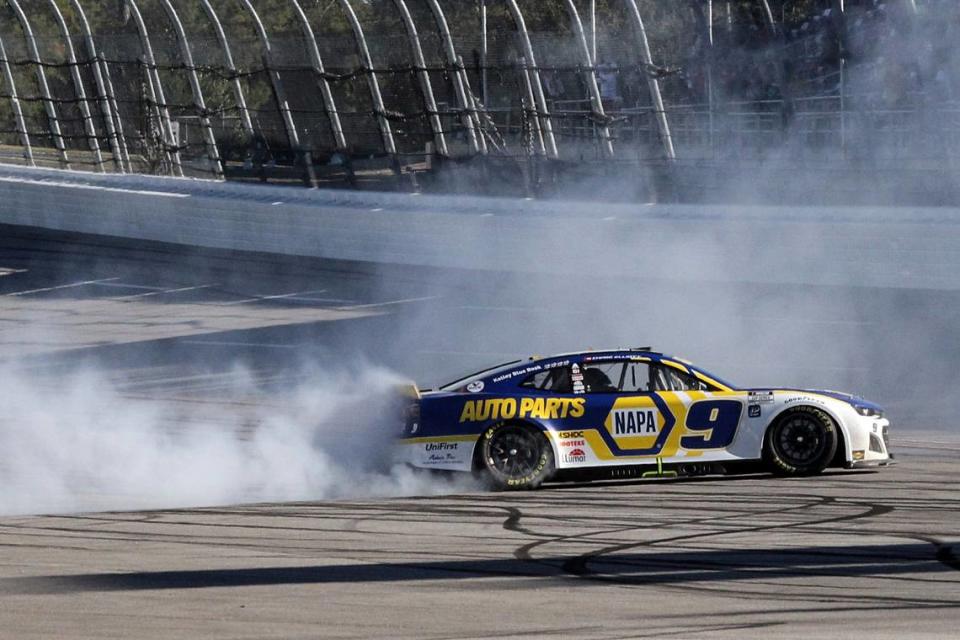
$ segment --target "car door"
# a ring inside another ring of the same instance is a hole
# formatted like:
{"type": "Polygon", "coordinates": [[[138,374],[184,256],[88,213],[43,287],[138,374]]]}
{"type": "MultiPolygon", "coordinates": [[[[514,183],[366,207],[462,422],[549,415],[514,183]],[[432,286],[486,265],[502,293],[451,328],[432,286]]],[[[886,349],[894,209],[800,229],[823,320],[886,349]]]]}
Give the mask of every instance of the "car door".
{"type": "Polygon", "coordinates": [[[620,462],[651,460],[663,455],[673,441],[676,422],[671,409],[663,397],[651,388],[650,359],[641,357],[636,358],[584,363],[583,372],[585,392],[590,398],[589,405],[603,406],[605,410],[599,432],[613,459],[620,462]]]}
{"type": "Polygon", "coordinates": [[[661,456],[666,461],[688,461],[693,458],[717,459],[727,457],[726,450],[734,441],[744,415],[744,399],[736,392],[715,393],[703,382],[672,364],[657,362],[649,365],[649,388],[659,398],[674,420],[672,435],[665,443],[661,456]]]}
{"type": "Polygon", "coordinates": [[[637,357],[626,360],[585,362],[582,371],[584,390],[592,407],[604,407],[605,414],[599,432],[613,460],[624,462],[648,462],[659,458],[668,461],[717,456],[708,454],[720,452],[720,458],[735,436],[743,411],[742,401],[734,397],[717,397],[693,376],[645,357],[637,357]]]}

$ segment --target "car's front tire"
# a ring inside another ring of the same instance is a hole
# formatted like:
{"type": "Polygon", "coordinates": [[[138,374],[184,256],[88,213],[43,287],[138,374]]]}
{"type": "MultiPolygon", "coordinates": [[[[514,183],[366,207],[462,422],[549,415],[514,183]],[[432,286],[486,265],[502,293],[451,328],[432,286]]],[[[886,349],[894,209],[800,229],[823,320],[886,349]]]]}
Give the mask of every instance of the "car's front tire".
{"type": "Polygon", "coordinates": [[[832,418],[825,412],[815,407],[801,406],[792,409],[777,418],[775,422],[767,431],[764,442],[764,458],[775,473],[794,476],[813,475],[822,472],[832,461],[838,446],[837,428],[832,418]]]}
{"type": "Polygon", "coordinates": [[[488,477],[495,489],[508,490],[535,489],[552,475],[555,467],[552,447],[541,432],[528,425],[516,423],[504,423],[488,428],[481,438],[481,460],[488,477]]]}

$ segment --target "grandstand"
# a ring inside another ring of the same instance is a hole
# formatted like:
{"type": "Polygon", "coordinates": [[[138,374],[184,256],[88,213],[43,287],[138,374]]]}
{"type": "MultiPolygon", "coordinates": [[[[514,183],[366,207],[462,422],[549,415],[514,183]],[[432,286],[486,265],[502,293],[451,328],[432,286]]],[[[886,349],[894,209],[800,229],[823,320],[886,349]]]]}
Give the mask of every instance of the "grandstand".
{"type": "Polygon", "coordinates": [[[842,182],[841,199],[858,190],[866,177],[888,183],[891,175],[910,185],[902,199],[940,202],[958,198],[954,181],[960,149],[960,54],[955,44],[960,28],[960,5],[949,0],[687,0],[119,0],[4,0],[0,5],[0,161],[70,169],[381,189],[470,191],[538,195],[569,193],[585,181],[614,180],[609,198],[730,198],[746,177],[775,166],[781,172],[764,180],[780,184],[799,170],[820,183],[842,182]]]}

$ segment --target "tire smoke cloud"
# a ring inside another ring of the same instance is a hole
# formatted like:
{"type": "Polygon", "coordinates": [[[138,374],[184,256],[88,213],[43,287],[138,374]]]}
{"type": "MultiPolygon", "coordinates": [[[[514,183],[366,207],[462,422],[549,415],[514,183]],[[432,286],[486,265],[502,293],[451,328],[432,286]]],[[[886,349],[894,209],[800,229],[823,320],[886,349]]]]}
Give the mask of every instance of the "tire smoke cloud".
{"type": "Polygon", "coordinates": [[[223,395],[231,398],[199,409],[191,402],[132,396],[95,369],[80,371],[55,380],[25,376],[22,371],[4,371],[4,408],[0,423],[0,515],[209,506],[236,503],[437,494],[470,489],[470,478],[449,481],[416,472],[393,461],[390,446],[400,418],[394,418],[397,386],[404,380],[387,369],[366,366],[346,373],[305,371],[298,386],[265,394],[246,371],[237,368],[227,375],[223,395]]]}

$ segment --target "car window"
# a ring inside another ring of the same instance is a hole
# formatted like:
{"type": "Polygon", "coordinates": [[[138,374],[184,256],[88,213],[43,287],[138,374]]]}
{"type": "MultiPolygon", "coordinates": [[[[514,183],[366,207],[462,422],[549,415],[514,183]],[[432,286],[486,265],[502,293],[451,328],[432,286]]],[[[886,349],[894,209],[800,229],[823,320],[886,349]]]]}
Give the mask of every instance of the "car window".
{"type": "MultiPolygon", "coordinates": [[[[609,393],[618,392],[624,366],[624,362],[592,362],[581,366],[580,373],[585,393],[609,393]]],[[[574,372],[574,380],[576,383],[577,372],[574,372]]]]}
{"type": "Polygon", "coordinates": [[[644,362],[627,362],[625,366],[619,386],[622,392],[639,393],[644,393],[650,391],[650,367],[648,363],[644,362]]]}
{"type": "MultiPolygon", "coordinates": [[[[585,393],[611,393],[615,392],[630,393],[648,393],[650,382],[650,368],[648,363],[644,362],[622,361],[592,362],[583,365],[582,372],[585,393]]],[[[573,379],[576,384],[576,371],[573,379]]]]}
{"type": "Polygon", "coordinates": [[[652,368],[651,374],[650,389],[658,391],[677,391],[700,390],[708,390],[708,386],[703,382],[692,376],[671,367],[658,365],[652,368]]]}
{"type": "Polygon", "coordinates": [[[529,388],[558,393],[572,393],[573,389],[569,367],[557,367],[538,372],[529,376],[519,385],[524,388],[529,388]]]}
{"type": "Polygon", "coordinates": [[[520,386],[525,388],[557,393],[586,393],[590,394],[611,393],[647,393],[653,391],[670,391],[709,390],[708,385],[691,375],[682,372],[674,368],[655,363],[625,361],[588,362],[576,366],[576,370],[571,372],[571,367],[558,367],[534,373],[524,379],[520,386]]]}

